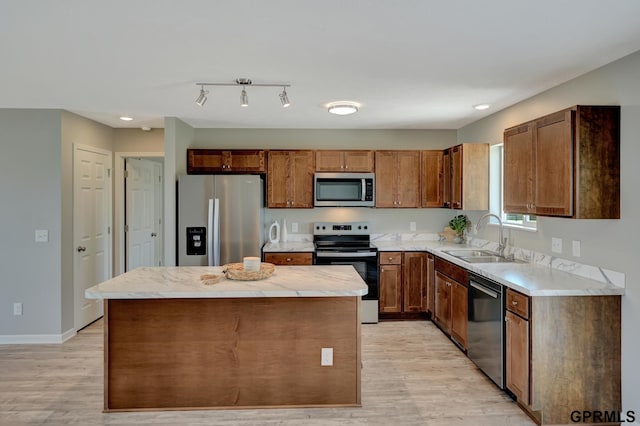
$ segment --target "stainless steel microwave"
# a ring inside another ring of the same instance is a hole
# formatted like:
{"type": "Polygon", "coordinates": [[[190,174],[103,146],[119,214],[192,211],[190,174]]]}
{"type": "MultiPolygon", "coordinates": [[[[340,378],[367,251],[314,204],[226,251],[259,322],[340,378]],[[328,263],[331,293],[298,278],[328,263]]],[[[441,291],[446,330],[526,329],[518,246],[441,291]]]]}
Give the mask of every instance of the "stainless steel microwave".
{"type": "Polygon", "coordinates": [[[375,204],[375,173],[315,173],[314,178],[314,206],[319,207],[373,207],[375,204]]]}

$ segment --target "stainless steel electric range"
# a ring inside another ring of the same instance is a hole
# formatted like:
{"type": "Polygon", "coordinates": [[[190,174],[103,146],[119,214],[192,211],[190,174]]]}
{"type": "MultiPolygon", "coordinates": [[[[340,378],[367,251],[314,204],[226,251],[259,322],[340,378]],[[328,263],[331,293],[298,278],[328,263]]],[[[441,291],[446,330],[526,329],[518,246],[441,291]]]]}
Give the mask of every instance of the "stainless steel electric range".
{"type": "Polygon", "coordinates": [[[368,286],[368,294],[362,297],[361,319],[363,323],[378,323],[378,301],[379,297],[378,284],[378,249],[370,243],[370,224],[366,222],[352,222],[344,223],[320,222],[314,224],[314,243],[315,247],[314,264],[321,265],[352,265],[368,286]]]}

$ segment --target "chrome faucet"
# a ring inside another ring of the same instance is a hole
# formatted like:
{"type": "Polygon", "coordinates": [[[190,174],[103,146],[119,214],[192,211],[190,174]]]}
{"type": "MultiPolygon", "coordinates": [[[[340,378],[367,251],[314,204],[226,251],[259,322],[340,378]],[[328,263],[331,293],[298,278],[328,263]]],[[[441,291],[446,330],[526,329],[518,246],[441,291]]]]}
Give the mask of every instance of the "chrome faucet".
{"type": "Polygon", "coordinates": [[[498,220],[499,226],[499,239],[498,252],[499,256],[504,257],[504,251],[506,247],[507,239],[503,235],[503,225],[502,221],[500,217],[492,213],[487,213],[482,216],[478,221],[475,226],[476,232],[481,229],[480,225],[482,221],[486,218],[494,217],[498,220]]]}

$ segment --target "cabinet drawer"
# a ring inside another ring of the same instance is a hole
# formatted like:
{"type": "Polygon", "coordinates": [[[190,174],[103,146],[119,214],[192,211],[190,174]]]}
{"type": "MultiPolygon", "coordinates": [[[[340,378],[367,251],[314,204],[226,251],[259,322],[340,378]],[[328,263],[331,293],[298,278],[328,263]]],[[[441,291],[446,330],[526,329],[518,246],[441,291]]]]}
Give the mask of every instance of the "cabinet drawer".
{"type": "Polygon", "coordinates": [[[265,262],[272,263],[275,265],[312,265],[312,253],[304,252],[306,253],[264,253],[265,262]]]}
{"type": "Polygon", "coordinates": [[[529,317],[529,300],[528,296],[508,288],[506,294],[506,306],[507,310],[511,311],[517,314],[526,319],[530,318],[529,317]]]}
{"type": "Polygon", "coordinates": [[[402,262],[402,252],[380,252],[379,255],[379,263],[380,265],[389,264],[401,264],[402,262]]]}
{"type": "Polygon", "coordinates": [[[436,257],[435,260],[435,270],[440,272],[445,275],[457,281],[466,287],[468,284],[468,271],[465,269],[443,259],[436,257]]]}

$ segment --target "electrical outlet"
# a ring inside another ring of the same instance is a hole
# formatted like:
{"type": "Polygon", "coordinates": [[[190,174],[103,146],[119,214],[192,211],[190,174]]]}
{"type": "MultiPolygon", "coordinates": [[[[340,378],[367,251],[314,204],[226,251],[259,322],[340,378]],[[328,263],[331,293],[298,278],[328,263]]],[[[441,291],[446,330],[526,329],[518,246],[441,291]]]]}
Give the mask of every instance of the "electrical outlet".
{"type": "Polygon", "coordinates": [[[36,229],[35,232],[35,242],[48,242],[49,237],[48,234],[48,230],[36,229]]]}
{"type": "Polygon", "coordinates": [[[558,238],[552,238],[552,243],[551,248],[552,252],[558,253],[562,253],[562,239],[558,238]]]}
{"type": "Polygon", "coordinates": [[[291,230],[293,233],[297,233],[298,231],[298,223],[296,222],[292,222],[291,225],[291,230]]]}
{"type": "Polygon", "coordinates": [[[14,315],[18,315],[16,316],[22,315],[23,307],[22,303],[18,302],[15,302],[13,306],[13,311],[14,315]]]}
{"type": "Polygon", "coordinates": [[[321,348],[321,366],[333,366],[333,348],[321,348]]]}
{"type": "Polygon", "coordinates": [[[410,222],[410,231],[416,231],[416,222],[410,222]]]}
{"type": "Polygon", "coordinates": [[[572,253],[574,257],[580,257],[581,255],[581,244],[580,240],[573,240],[572,243],[572,253]]]}

